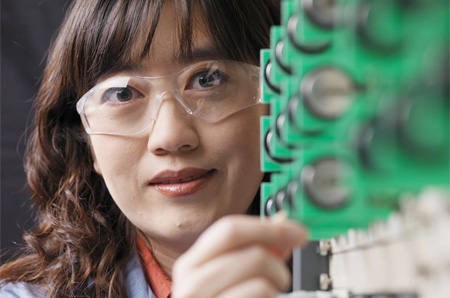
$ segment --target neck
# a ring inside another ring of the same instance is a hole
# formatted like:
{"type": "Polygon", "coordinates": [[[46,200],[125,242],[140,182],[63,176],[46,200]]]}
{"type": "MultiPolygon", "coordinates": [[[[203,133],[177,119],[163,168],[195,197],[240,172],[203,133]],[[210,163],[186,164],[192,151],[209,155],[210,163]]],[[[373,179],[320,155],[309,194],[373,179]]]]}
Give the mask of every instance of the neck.
{"type": "Polygon", "coordinates": [[[161,269],[162,269],[169,279],[172,279],[172,273],[171,275],[173,265],[180,255],[184,253],[191,245],[182,246],[178,245],[174,245],[170,243],[163,241],[159,241],[152,238],[139,231],[139,234],[144,241],[147,246],[152,254],[154,258],[158,263],[161,269]]]}

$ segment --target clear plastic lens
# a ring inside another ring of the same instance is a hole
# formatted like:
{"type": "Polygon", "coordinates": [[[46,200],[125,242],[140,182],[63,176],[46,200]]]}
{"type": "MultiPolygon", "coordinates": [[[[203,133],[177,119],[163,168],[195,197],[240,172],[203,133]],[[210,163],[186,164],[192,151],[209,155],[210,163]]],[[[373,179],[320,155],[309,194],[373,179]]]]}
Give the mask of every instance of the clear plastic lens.
{"type": "Polygon", "coordinates": [[[155,77],[113,77],[97,85],[81,98],[77,104],[77,108],[87,132],[93,134],[134,135],[146,130],[154,119],[161,100],[165,100],[170,97],[176,100],[191,114],[208,122],[216,122],[240,110],[259,103],[260,99],[259,82],[259,67],[243,63],[231,61],[207,61],[195,64],[179,72],[165,76],[155,77]]]}
{"type": "Polygon", "coordinates": [[[87,97],[84,105],[83,114],[89,127],[90,133],[101,133],[125,135],[132,134],[141,130],[147,125],[149,119],[148,114],[151,111],[150,102],[145,92],[138,91],[137,85],[135,81],[140,79],[127,78],[127,80],[123,79],[119,84],[114,84],[108,83],[104,85],[100,85],[93,90],[87,97]],[[120,92],[125,92],[125,89],[129,91],[129,100],[120,100],[121,97],[120,92]]]}

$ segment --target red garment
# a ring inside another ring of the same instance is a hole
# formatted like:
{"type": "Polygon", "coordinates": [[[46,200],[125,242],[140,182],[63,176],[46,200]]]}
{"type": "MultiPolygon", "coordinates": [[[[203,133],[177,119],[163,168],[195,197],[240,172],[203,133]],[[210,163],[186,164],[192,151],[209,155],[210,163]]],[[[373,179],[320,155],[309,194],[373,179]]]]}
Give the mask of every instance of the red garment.
{"type": "Polygon", "coordinates": [[[138,235],[137,238],[137,244],[138,250],[142,260],[145,267],[145,271],[147,275],[147,279],[150,281],[150,285],[154,293],[157,298],[170,298],[172,284],[170,280],[161,268],[146,245],[143,239],[138,235]]]}

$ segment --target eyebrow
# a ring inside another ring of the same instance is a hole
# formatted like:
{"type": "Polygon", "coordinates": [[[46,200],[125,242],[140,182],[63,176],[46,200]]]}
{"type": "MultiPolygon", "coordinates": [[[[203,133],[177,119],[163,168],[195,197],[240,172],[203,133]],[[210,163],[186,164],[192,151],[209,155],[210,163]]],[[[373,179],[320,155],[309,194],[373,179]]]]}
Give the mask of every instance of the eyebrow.
{"type": "Polygon", "coordinates": [[[173,58],[173,62],[179,64],[179,65],[188,64],[204,60],[222,60],[227,59],[226,57],[215,48],[213,47],[205,47],[203,48],[196,48],[191,51],[188,55],[182,55],[174,56],[173,58]]]}
{"type": "MultiPolygon", "coordinates": [[[[172,58],[172,62],[174,65],[181,66],[201,61],[210,60],[223,60],[228,59],[215,48],[213,47],[205,47],[203,48],[196,48],[192,50],[190,54],[184,55],[176,55],[172,58]]],[[[133,62],[118,66],[117,66],[102,74],[98,80],[101,80],[110,76],[117,75],[115,74],[123,72],[134,73],[141,73],[146,68],[143,67],[141,62],[133,62]]]]}

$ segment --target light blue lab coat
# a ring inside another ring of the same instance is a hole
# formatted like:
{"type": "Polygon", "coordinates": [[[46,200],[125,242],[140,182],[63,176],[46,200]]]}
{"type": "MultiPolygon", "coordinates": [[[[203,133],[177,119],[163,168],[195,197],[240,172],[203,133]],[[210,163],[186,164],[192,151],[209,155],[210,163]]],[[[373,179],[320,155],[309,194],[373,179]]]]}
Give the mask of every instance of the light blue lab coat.
{"type": "MultiPolygon", "coordinates": [[[[131,258],[126,267],[125,272],[125,277],[128,295],[129,298],[156,298],[147,282],[142,268],[137,256],[131,258]]],[[[12,283],[8,283],[0,289],[0,298],[37,298],[48,297],[42,291],[42,289],[37,288],[24,282],[16,282],[12,283]]]]}

